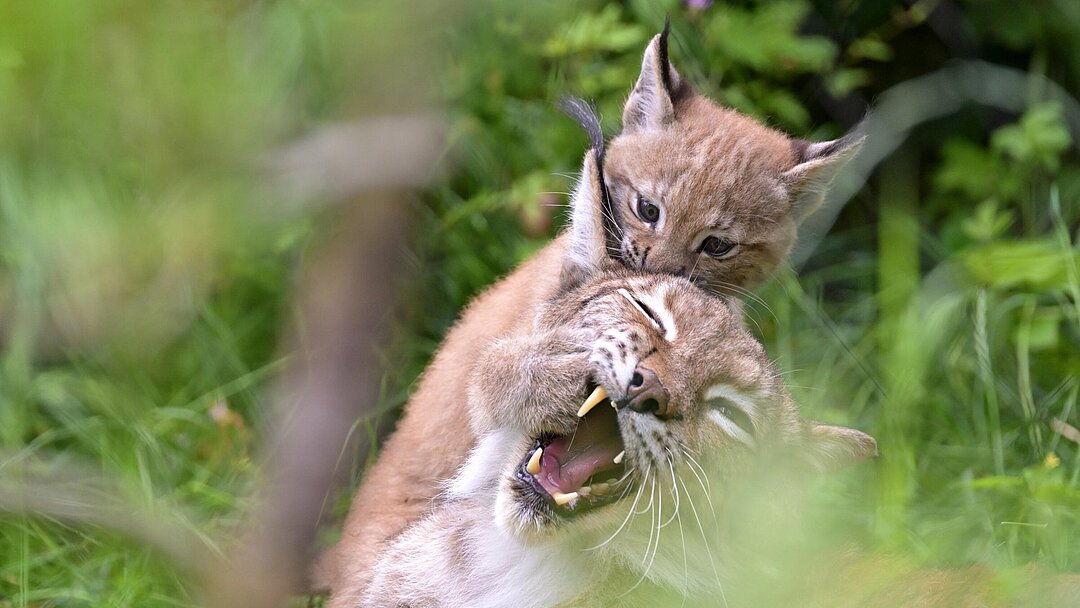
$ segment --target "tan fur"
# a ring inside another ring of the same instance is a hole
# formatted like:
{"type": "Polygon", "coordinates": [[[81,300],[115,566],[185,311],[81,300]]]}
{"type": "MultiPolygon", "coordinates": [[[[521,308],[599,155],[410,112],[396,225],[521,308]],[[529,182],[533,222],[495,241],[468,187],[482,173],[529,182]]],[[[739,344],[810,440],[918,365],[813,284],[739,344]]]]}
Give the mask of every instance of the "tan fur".
{"type": "MultiPolygon", "coordinates": [[[[690,274],[718,291],[738,292],[754,286],[773,271],[790,249],[795,235],[796,213],[811,184],[822,184],[854,151],[850,144],[809,159],[799,152],[808,148],[695,94],[683,82],[681,97],[669,104],[676,113],[653,131],[633,127],[612,141],[609,161],[615,206],[625,208],[622,197],[633,188],[645,189],[663,205],[669,221],[646,245],[642,235],[639,246],[656,248],[647,256],[632,253],[635,241],[625,241],[622,265],[654,271],[690,274]],[[711,229],[715,223],[732,238],[741,239],[738,253],[728,261],[703,260],[684,239],[698,225],[711,229]]],[[[481,350],[494,338],[528,335],[538,308],[564,285],[559,281],[576,217],[567,235],[558,238],[496,285],[474,300],[447,336],[408,403],[395,432],[382,448],[380,458],[367,474],[346,521],[341,541],[330,556],[332,607],[352,606],[370,581],[370,566],[392,537],[423,515],[475,442],[465,414],[466,381],[481,350]]],[[[647,49],[641,78],[627,105],[629,110],[646,93],[655,101],[669,94],[656,88],[658,38],[647,49]]],[[[574,213],[599,205],[599,185],[587,181],[596,168],[585,167],[582,187],[574,202],[574,213]]],[[[629,238],[636,234],[633,216],[620,215],[629,238]]]]}
{"type": "Polygon", "coordinates": [[[493,336],[518,334],[529,331],[537,304],[555,290],[558,284],[558,270],[565,239],[557,239],[505,279],[475,299],[449,333],[418,384],[394,433],[382,447],[380,458],[370,470],[352,506],[340,541],[331,555],[333,606],[350,606],[348,598],[358,596],[370,577],[369,568],[389,539],[428,510],[432,499],[461,465],[474,442],[466,413],[466,381],[483,347],[493,336]]]}

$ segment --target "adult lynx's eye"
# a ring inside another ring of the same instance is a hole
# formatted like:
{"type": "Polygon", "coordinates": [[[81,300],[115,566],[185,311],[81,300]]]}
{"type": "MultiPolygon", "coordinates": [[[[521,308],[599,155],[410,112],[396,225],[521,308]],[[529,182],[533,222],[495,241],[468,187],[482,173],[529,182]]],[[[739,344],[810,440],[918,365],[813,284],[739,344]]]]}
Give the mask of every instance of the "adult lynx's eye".
{"type": "Polygon", "coordinates": [[[660,219],[660,208],[639,194],[637,197],[637,214],[645,223],[654,224],[660,219]]]}
{"type": "Polygon", "coordinates": [[[709,407],[729,420],[751,437],[755,436],[756,430],[751,417],[742,409],[723,398],[716,398],[707,402],[709,407]]]}
{"type": "Polygon", "coordinates": [[[723,258],[731,254],[736,247],[736,243],[716,236],[708,236],[701,244],[700,250],[712,257],[717,258],[723,258]]]}

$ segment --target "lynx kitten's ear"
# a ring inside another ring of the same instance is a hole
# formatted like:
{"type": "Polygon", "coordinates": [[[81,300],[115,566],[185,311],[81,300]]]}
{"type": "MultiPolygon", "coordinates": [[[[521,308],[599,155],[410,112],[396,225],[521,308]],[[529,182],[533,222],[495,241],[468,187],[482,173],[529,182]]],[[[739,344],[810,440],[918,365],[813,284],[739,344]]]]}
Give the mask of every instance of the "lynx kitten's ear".
{"type": "Polygon", "coordinates": [[[865,433],[854,429],[808,421],[807,426],[807,444],[804,455],[811,466],[822,472],[834,471],[878,455],[877,441],[865,433]]]}
{"type": "Polygon", "coordinates": [[[571,202],[572,212],[568,232],[568,242],[560,279],[562,291],[572,289],[596,273],[612,266],[614,262],[609,255],[608,234],[617,229],[611,217],[611,210],[605,210],[606,200],[599,161],[599,150],[592,148],[586,152],[582,167],[580,180],[571,202]]]}
{"type": "Polygon", "coordinates": [[[790,190],[793,203],[793,214],[797,221],[801,221],[811,214],[822,202],[829,184],[837,173],[855,156],[862,145],[865,137],[862,133],[855,131],[839,139],[817,143],[794,138],[791,143],[795,158],[795,166],[783,173],[782,177],[790,190]]]}
{"type": "Polygon", "coordinates": [[[669,27],[666,23],[664,30],[652,39],[645,51],[639,77],[624,107],[623,114],[623,128],[625,133],[661,129],[674,120],[674,101],[685,92],[683,80],[671,65],[668,56],[668,43],[669,27]]]}

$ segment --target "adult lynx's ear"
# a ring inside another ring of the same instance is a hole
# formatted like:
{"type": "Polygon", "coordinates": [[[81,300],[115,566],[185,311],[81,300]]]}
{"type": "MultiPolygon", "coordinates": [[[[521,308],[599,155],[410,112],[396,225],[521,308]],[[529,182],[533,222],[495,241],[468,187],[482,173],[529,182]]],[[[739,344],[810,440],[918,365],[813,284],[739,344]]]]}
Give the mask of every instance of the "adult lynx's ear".
{"type": "Polygon", "coordinates": [[[840,170],[855,156],[865,140],[865,136],[858,129],[836,140],[816,143],[794,138],[791,143],[795,158],[795,166],[782,173],[782,179],[787,185],[791,194],[794,216],[797,222],[803,220],[820,206],[830,182],[840,170]]]}
{"type": "Polygon", "coordinates": [[[826,472],[837,470],[878,455],[877,441],[867,434],[850,428],[807,421],[807,443],[802,454],[810,465],[819,471],[826,472]]]}
{"type": "Polygon", "coordinates": [[[591,148],[585,154],[579,182],[571,202],[571,218],[568,230],[568,242],[561,272],[560,285],[563,291],[574,288],[598,272],[611,267],[614,263],[609,254],[609,234],[613,228],[613,220],[610,216],[611,211],[605,211],[606,199],[597,149],[591,148]]]}
{"type": "Polygon", "coordinates": [[[688,90],[683,80],[671,65],[668,56],[668,46],[669,24],[665,24],[664,30],[653,38],[645,50],[640,75],[623,109],[623,129],[625,133],[649,130],[661,129],[674,120],[674,101],[688,90]]]}
{"type": "Polygon", "coordinates": [[[572,289],[595,273],[614,264],[610,253],[618,251],[621,229],[616,220],[617,212],[612,206],[607,191],[603,171],[604,138],[598,115],[592,105],[578,98],[565,97],[557,104],[559,109],[577,121],[585,130],[589,137],[591,147],[585,156],[578,185],[571,200],[571,214],[567,249],[561,273],[561,286],[563,290],[572,289]]]}

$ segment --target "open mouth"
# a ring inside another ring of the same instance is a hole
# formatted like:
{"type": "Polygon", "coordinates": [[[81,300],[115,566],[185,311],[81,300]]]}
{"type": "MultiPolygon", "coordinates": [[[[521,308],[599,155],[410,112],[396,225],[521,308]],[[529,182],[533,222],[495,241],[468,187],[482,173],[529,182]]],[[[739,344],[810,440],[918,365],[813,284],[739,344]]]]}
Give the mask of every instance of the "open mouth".
{"type": "Polygon", "coordinates": [[[623,458],[625,454],[617,418],[617,410],[613,407],[602,387],[596,387],[580,409],[578,426],[573,433],[563,435],[543,434],[536,438],[534,445],[525,455],[517,472],[517,477],[555,512],[565,516],[576,516],[616,501],[625,494],[631,483],[623,458]]]}

